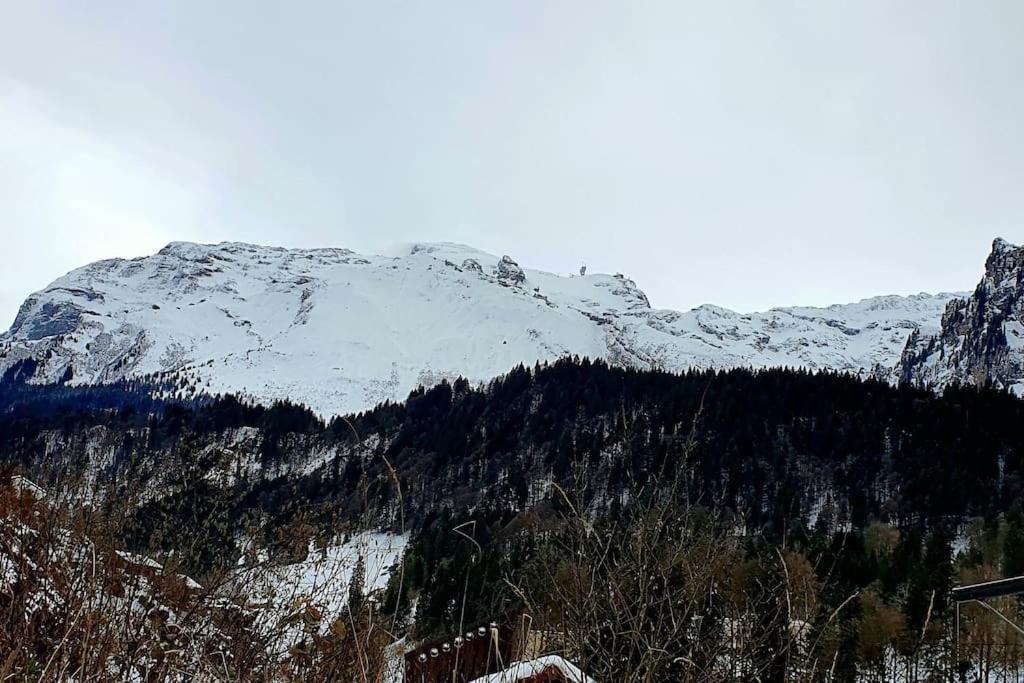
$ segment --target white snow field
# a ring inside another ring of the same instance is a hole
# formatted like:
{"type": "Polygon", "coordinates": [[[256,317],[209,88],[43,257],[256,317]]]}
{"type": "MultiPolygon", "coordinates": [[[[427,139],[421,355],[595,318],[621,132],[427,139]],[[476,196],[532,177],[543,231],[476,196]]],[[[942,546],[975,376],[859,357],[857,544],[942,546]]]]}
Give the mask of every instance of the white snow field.
{"type": "Polygon", "coordinates": [[[360,557],[364,563],[363,594],[369,595],[386,587],[392,571],[404,555],[409,536],[367,531],[354,535],[345,542],[319,549],[311,545],[306,559],[295,564],[269,565],[263,562],[252,568],[241,567],[233,579],[256,610],[256,628],[274,636],[278,655],[282,655],[305,635],[303,622],[289,624],[288,616],[312,607],[322,616],[319,626],[321,633],[336,619],[348,619],[347,602],[355,568],[360,557]]]}
{"type": "Polygon", "coordinates": [[[654,309],[632,279],[616,274],[559,275],[520,267],[512,260],[451,243],[413,245],[397,256],[365,256],[343,249],[287,249],[232,243],[209,245],[175,242],[148,258],[103,260],[74,270],[26,300],[10,330],[0,336],[0,373],[27,357],[39,361],[33,382],[99,383],[164,371],[194,381],[196,391],[241,393],[264,403],[281,397],[306,404],[324,415],[357,412],[385,400],[403,400],[413,388],[462,375],[474,382],[489,380],[521,363],[531,364],[575,354],[635,367],[668,369],[783,366],[838,370],[889,377],[912,330],[937,331],[942,310],[954,294],[885,296],[824,308],[794,307],[744,315],[708,304],[686,312],[654,309]]]}

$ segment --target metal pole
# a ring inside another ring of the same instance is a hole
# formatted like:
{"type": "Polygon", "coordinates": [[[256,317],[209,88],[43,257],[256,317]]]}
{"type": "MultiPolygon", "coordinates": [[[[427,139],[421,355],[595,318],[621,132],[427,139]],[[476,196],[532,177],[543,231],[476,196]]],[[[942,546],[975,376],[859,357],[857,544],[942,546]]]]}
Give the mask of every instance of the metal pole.
{"type": "Polygon", "coordinates": [[[1022,635],[1024,635],[1024,630],[997,610],[989,605],[979,600],[973,600],[975,602],[991,612],[1012,628],[1022,635]]]}
{"type": "Polygon", "coordinates": [[[955,606],[955,648],[953,666],[953,679],[955,680],[960,677],[958,675],[960,659],[960,609],[961,603],[956,601],[955,606]]]}

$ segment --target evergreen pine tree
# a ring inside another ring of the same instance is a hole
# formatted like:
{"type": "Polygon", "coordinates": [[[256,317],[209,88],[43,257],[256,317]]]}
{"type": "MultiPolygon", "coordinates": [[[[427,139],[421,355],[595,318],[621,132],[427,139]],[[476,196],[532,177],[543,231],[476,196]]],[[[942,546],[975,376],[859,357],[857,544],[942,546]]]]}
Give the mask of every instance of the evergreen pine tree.
{"type": "Polygon", "coordinates": [[[360,611],[365,600],[364,589],[366,575],[365,560],[362,554],[358,556],[350,578],[348,599],[350,612],[353,615],[357,615],[360,611]]]}
{"type": "Polygon", "coordinates": [[[1019,576],[1024,574],[1024,516],[1019,505],[1015,505],[1007,515],[1007,526],[1003,544],[1002,570],[1005,577],[1019,576]]]}

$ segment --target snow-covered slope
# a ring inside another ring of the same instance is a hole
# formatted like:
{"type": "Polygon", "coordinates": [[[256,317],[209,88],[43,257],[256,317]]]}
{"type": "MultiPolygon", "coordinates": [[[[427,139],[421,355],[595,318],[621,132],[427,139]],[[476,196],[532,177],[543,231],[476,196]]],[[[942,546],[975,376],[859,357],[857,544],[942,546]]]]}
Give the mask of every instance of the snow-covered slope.
{"type": "Polygon", "coordinates": [[[679,370],[690,367],[797,366],[889,375],[912,330],[937,331],[941,312],[953,295],[886,296],[825,308],[783,308],[745,315],[709,305],[686,312],[652,309],[636,283],[622,275],[564,276],[522,268],[508,257],[499,258],[459,244],[417,244],[398,257],[366,256],[342,249],[293,250],[234,243],[207,245],[175,242],[145,259],[99,261],[71,272],[25,301],[11,329],[0,337],[0,372],[29,357],[38,362],[32,382],[90,383],[171,371],[209,392],[240,392],[264,401],[288,397],[328,414],[361,410],[386,399],[403,399],[412,388],[459,375],[485,381],[521,363],[550,360],[569,354],[605,358],[614,363],[679,370]]]}

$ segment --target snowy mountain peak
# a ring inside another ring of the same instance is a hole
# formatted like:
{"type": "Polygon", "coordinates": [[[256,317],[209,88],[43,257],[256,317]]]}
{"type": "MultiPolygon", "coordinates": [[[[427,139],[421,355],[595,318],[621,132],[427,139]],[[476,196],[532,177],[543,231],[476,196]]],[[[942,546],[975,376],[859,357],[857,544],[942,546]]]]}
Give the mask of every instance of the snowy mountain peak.
{"type": "Polygon", "coordinates": [[[1008,278],[1016,278],[1024,261],[1024,249],[999,238],[994,241],[992,249],[986,261],[986,279],[991,283],[1002,283],[1001,289],[1005,291],[1008,278]]]}
{"type": "Polygon", "coordinates": [[[1003,253],[1016,251],[1019,247],[1011,243],[1000,237],[996,237],[993,242],[991,255],[990,256],[1003,253]]]}
{"type": "Polygon", "coordinates": [[[971,295],[951,300],[942,315],[940,329],[933,334],[918,334],[910,338],[901,358],[899,373],[903,381],[938,387],[959,383],[982,384],[989,382],[1008,388],[1019,394],[1024,393],[1024,249],[997,237],[987,258],[983,278],[971,295]]]}
{"type": "Polygon", "coordinates": [[[12,328],[0,337],[0,373],[24,359],[35,360],[33,382],[90,383],[162,372],[205,392],[240,392],[262,401],[284,398],[304,402],[324,413],[358,411],[384,400],[402,400],[413,387],[459,376],[485,381],[519,364],[553,360],[566,355],[601,357],[619,365],[680,370],[690,367],[793,366],[882,374],[890,373],[912,329],[937,330],[941,313],[952,294],[883,297],[825,308],[797,307],[744,315],[708,304],[688,312],[654,309],[634,281],[622,274],[560,275],[522,267],[511,255],[498,256],[455,243],[417,243],[386,256],[360,254],[341,248],[290,249],[233,242],[214,244],[172,242],[151,257],[100,261],[72,271],[25,301],[12,328]]]}

